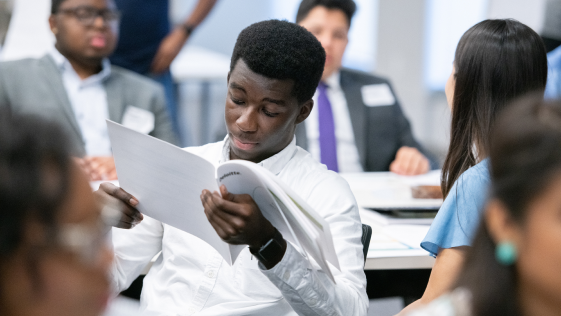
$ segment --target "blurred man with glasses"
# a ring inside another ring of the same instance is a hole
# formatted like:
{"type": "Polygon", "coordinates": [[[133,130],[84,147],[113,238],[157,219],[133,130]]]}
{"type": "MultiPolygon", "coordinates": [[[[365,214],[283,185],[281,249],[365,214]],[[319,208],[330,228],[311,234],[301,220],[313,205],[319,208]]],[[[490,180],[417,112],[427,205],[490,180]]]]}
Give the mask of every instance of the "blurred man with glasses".
{"type": "Polygon", "coordinates": [[[35,114],[54,121],[63,127],[72,140],[74,153],[92,180],[108,180],[116,178],[115,166],[112,157],[105,119],[109,119],[169,142],[175,142],[175,136],[166,109],[163,89],[153,81],[117,66],[112,66],[107,58],[115,49],[118,35],[119,14],[113,0],[52,0],[51,15],[49,19],[50,28],[56,38],[55,47],[41,59],[29,59],[0,63],[0,104],[5,104],[15,113],[35,114]]]}

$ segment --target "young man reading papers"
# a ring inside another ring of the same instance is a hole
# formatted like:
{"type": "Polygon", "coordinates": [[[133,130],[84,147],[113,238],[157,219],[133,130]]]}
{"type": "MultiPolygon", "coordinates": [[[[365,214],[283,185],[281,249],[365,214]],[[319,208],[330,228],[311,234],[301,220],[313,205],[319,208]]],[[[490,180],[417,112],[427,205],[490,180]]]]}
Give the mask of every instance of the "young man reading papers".
{"type": "Polygon", "coordinates": [[[105,184],[95,193],[102,199],[118,198],[126,211],[120,226],[131,230],[113,229],[113,238],[115,253],[114,279],[119,290],[126,289],[156,254],[161,253],[145,278],[141,300],[142,307],[149,313],[175,315],[366,315],[368,300],[365,290],[366,281],[364,273],[361,240],[361,224],[355,199],[346,182],[337,174],[328,170],[304,150],[295,145],[295,129],[309,114],[313,106],[312,96],[321,77],[326,54],[313,35],[298,25],[282,21],[272,20],[253,24],[240,33],[232,55],[225,112],[228,135],[222,142],[186,149],[218,165],[231,159],[241,159],[254,162],[269,170],[302,198],[329,223],[341,270],[333,269],[335,284],[320,268],[315,271],[310,260],[302,255],[295,246],[287,242],[263,215],[251,196],[230,194],[223,186],[220,194],[203,190],[201,198],[207,218],[221,238],[228,243],[247,245],[231,267],[216,250],[198,238],[148,217],[136,225],[141,216],[134,207],[143,201],[110,184],[105,184]]]}

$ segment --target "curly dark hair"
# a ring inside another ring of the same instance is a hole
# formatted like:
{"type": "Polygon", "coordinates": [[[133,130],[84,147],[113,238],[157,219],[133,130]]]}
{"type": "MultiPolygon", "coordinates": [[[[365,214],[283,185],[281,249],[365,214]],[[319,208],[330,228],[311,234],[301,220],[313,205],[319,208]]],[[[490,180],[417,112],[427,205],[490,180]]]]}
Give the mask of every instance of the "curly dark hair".
{"type": "Polygon", "coordinates": [[[322,6],[328,9],[333,10],[341,10],[345,15],[347,19],[350,28],[352,18],[356,10],[356,3],[352,0],[303,0],[301,3],[297,12],[296,23],[298,23],[304,19],[305,19],[311,10],[318,6],[322,6]]]}
{"type": "Polygon", "coordinates": [[[326,56],[323,48],[315,36],[299,25],[285,21],[269,20],[253,24],[243,30],[239,35],[232,54],[230,72],[232,72],[240,57],[252,71],[269,78],[282,80],[289,79],[294,81],[293,93],[301,105],[312,98],[322,76],[326,56]]]}
{"type": "Polygon", "coordinates": [[[0,266],[16,251],[23,242],[24,230],[25,225],[29,220],[33,220],[45,226],[48,231],[56,231],[56,218],[59,210],[67,195],[70,175],[70,150],[65,135],[59,127],[35,117],[12,115],[0,106],[0,266]]]}

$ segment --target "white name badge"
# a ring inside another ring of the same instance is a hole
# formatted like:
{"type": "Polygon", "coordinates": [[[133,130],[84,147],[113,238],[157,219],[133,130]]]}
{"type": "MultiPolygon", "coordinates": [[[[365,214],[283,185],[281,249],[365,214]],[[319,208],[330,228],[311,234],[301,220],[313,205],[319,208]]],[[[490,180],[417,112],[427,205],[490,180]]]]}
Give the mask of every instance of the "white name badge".
{"type": "Polygon", "coordinates": [[[126,127],[134,130],[141,133],[146,134],[150,133],[154,129],[155,123],[155,117],[153,113],[149,111],[133,106],[128,106],[125,111],[122,123],[122,125],[126,127]]]}
{"type": "Polygon", "coordinates": [[[361,87],[361,91],[364,104],[370,107],[385,106],[390,106],[394,104],[396,100],[388,84],[384,83],[382,84],[378,84],[366,85],[361,87]]]}

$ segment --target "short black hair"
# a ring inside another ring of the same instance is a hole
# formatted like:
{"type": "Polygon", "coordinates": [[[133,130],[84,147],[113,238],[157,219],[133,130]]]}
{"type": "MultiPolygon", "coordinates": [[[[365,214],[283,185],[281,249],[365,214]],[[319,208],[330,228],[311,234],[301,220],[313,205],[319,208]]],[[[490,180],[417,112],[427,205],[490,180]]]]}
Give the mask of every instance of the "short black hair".
{"type": "Polygon", "coordinates": [[[356,3],[352,0],[303,0],[301,3],[297,12],[296,23],[298,23],[307,17],[307,16],[311,10],[318,6],[323,6],[331,10],[335,9],[340,10],[344,13],[347,18],[348,24],[350,28],[352,18],[356,10],[356,3]]]}
{"type": "Polygon", "coordinates": [[[285,21],[273,20],[268,20],[253,24],[243,30],[239,35],[232,54],[230,72],[232,72],[239,59],[243,60],[252,71],[269,78],[282,80],[287,79],[294,80],[293,93],[300,104],[312,98],[318,85],[322,75],[326,57],[325,51],[315,36],[299,25],[285,21]]]}
{"type": "Polygon", "coordinates": [[[55,14],[57,13],[59,9],[61,4],[67,0],[52,0],[51,9],[51,14],[55,14]]]}

